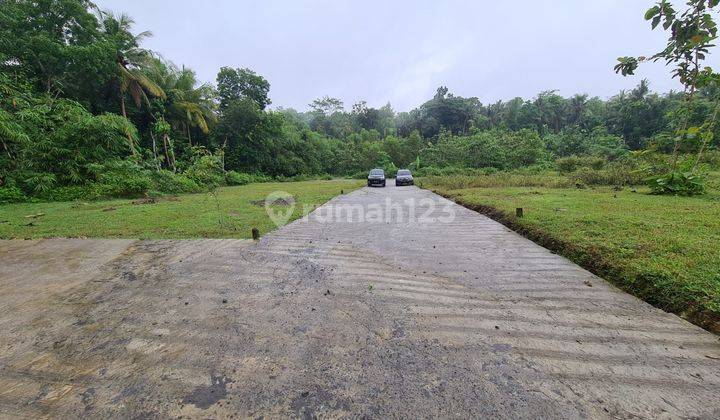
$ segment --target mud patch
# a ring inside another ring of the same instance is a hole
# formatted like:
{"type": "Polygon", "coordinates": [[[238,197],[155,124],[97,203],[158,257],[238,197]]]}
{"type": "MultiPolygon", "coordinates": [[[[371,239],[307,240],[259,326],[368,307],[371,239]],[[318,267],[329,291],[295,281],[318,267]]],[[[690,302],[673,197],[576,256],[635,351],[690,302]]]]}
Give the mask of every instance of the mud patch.
{"type": "Polygon", "coordinates": [[[162,201],[175,201],[173,202],[181,201],[179,197],[177,196],[151,197],[147,196],[133,201],[132,200],[131,204],[136,205],[151,204],[155,204],[162,201]]]}
{"type": "Polygon", "coordinates": [[[257,206],[264,207],[268,205],[291,206],[295,204],[295,200],[291,197],[285,198],[277,198],[271,201],[265,200],[251,200],[250,203],[257,206]]]}
{"type": "Polygon", "coordinates": [[[224,376],[213,374],[211,374],[211,381],[210,385],[206,385],[200,386],[194,389],[193,392],[183,398],[182,403],[185,404],[192,404],[201,409],[207,409],[219,401],[227,397],[227,384],[233,382],[233,381],[224,376]]]}

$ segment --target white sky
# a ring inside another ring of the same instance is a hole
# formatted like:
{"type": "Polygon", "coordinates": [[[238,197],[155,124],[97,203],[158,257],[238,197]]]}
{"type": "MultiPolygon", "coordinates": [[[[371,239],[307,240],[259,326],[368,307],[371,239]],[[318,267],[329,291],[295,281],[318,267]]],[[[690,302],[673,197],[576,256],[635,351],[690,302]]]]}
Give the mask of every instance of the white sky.
{"type": "MultiPolygon", "coordinates": [[[[194,68],[202,81],[213,82],[220,66],[248,67],[267,78],[271,85],[272,107],[292,107],[303,111],[313,99],[326,95],[343,99],[346,109],[359,100],[366,100],[369,105],[379,107],[390,101],[396,111],[408,111],[431,97],[439,85],[446,85],[452,93],[463,96],[477,96],[484,103],[516,97],[531,98],[541,91],[556,89],[562,94],[586,93],[606,98],[624,89],[630,89],[644,77],[650,80],[652,89],[661,92],[680,88],[663,64],[643,64],[635,77],[623,78],[612,71],[617,57],[627,55],[648,55],[664,47],[665,37],[661,30],[651,31],[643,16],[654,0],[469,0],[465,1],[385,0],[258,0],[254,1],[226,0],[95,0],[101,8],[129,14],[136,20],[135,32],[150,30],[155,34],[143,44],[176,63],[194,68]]],[[[714,55],[708,64],[718,65],[714,55]]]]}

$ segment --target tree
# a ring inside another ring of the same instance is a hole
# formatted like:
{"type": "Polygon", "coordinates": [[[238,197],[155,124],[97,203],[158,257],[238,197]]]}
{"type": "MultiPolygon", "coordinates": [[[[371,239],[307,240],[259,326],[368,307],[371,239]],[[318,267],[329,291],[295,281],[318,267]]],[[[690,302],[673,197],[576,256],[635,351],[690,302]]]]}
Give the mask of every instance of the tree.
{"type": "Polygon", "coordinates": [[[639,64],[645,61],[665,61],[666,65],[673,66],[672,75],[684,85],[685,105],[680,111],[681,124],[675,130],[675,143],[671,168],[668,174],[653,179],[650,185],[656,193],[695,194],[704,192],[704,180],[695,173],[704,151],[713,138],[719,102],[710,118],[699,126],[690,126],[696,92],[706,86],[720,83],[720,76],[709,67],[702,66],[717,36],[717,26],[712,16],[713,8],[719,5],[720,0],[687,0],[687,9],[679,14],[668,0],[661,0],[646,12],[645,19],[651,22],[652,30],[662,24],[664,30],[669,31],[666,47],[649,58],[643,57],[620,57],[614,71],[625,76],[634,74],[639,64]],[[678,172],[678,156],[683,141],[699,141],[701,146],[694,164],[689,172],[678,172]]]}
{"type": "Polygon", "coordinates": [[[71,98],[86,103],[94,103],[98,93],[107,82],[114,66],[112,48],[105,40],[96,17],[91,11],[92,3],[85,0],[46,0],[42,1],[20,0],[0,1],[0,51],[4,57],[2,64],[13,63],[12,69],[1,69],[17,74],[22,73],[33,86],[40,92],[71,98]]]}
{"type": "Polygon", "coordinates": [[[477,98],[466,98],[455,96],[448,92],[448,87],[442,86],[437,89],[435,96],[430,100],[421,105],[416,115],[417,119],[417,127],[425,137],[434,137],[438,135],[443,128],[449,130],[453,133],[468,133],[474,119],[480,112],[482,106],[477,98]]]}
{"type": "Polygon", "coordinates": [[[266,79],[248,68],[236,69],[226,67],[222,67],[217,76],[217,91],[221,110],[225,110],[232,102],[243,98],[247,98],[255,102],[261,110],[265,109],[271,102],[268,96],[270,85],[266,79]]]}
{"type": "Polygon", "coordinates": [[[138,108],[142,105],[142,102],[149,103],[147,94],[164,99],[166,96],[164,91],[144,74],[143,70],[150,60],[150,54],[147,50],[140,48],[140,42],[145,38],[152,35],[149,31],[142,32],[136,35],[131,34],[131,29],[134,22],[129,16],[122,14],[116,16],[108,13],[100,12],[99,15],[102,20],[102,25],[105,35],[112,43],[115,49],[115,60],[117,67],[117,74],[119,93],[121,115],[127,118],[125,102],[125,95],[129,93],[138,108]]]}
{"type": "Polygon", "coordinates": [[[155,56],[146,70],[147,76],[167,94],[167,100],[165,106],[167,110],[167,117],[173,128],[181,130],[188,140],[189,146],[193,145],[191,133],[194,127],[206,136],[210,133],[210,125],[216,121],[214,98],[214,92],[211,86],[207,84],[198,84],[195,72],[189,68],[183,67],[179,69],[173,64],[155,56]]]}
{"type": "Polygon", "coordinates": [[[309,106],[313,111],[313,112],[321,114],[325,116],[329,116],[338,112],[342,112],[343,108],[343,102],[339,99],[330,97],[326,95],[322,98],[314,100],[309,106]]]}

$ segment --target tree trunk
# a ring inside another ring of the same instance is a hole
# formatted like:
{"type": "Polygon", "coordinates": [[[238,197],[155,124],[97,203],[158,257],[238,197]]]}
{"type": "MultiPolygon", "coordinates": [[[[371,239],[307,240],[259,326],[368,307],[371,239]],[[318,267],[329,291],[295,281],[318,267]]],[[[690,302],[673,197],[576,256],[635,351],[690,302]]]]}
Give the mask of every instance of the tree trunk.
{"type": "Polygon", "coordinates": [[[168,144],[166,135],[163,134],[162,139],[163,139],[163,143],[165,159],[167,166],[170,167],[170,159],[168,151],[168,144]]]}
{"type": "Polygon", "coordinates": [[[170,140],[168,135],[167,134],[163,134],[163,139],[165,151],[166,158],[174,173],[175,171],[176,173],[176,168],[175,164],[174,153],[170,144],[170,140]]]}
{"type": "Polygon", "coordinates": [[[121,114],[123,117],[127,119],[126,109],[125,104],[124,96],[124,92],[121,91],[120,94],[120,100],[121,114]]]}
{"type": "Polygon", "coordinates": [[[225,152],[228,140],[225,136],[222,148],[222,167],[224,171],[225,169],[225,152]]]}
{"type": "Polygon", "coordinates": [[[190,146],[192,147],[193,145],[191,137],[191,128],[189,124],[186,124],[187,134],[188,141],[190,146]]]}
{"type": "Polygon", "coordinates": [[[153,152],[155,164],[158,171],[161,169],[160,164],[158,160],[157,150],[156,139],[153,132],[151,130],[150,136],[151,134],[153,152]]]}
{"type": "MultiPolygon", "coordinates": [[[[120,103],[122,116],[126,119],[127,119],[127,117],[124,98],[124,94],[121,90],[120,95],[120,103]]],[[[128,142],[129,146],[133,156],[136,156],[137,154],[136,150],[133,143],[131,135],[129,133],[127,134],[128,142]]]]}

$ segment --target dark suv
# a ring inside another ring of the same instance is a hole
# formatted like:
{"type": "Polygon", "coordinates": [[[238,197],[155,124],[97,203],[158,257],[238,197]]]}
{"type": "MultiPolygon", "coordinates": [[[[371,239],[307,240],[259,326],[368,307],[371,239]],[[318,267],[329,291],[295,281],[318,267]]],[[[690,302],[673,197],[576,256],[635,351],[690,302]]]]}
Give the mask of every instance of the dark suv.
{"type": "Polygon", "coordinates": [[[410,171],[406,169],[402,169],[397,171],[396,180],[395,182],[396,186],[410,185],[414,185],[413,177],[412,176],[410,171]]]}
{"type": "Polygon", "coordinates": [[[386,183],[386,180],[384,172],[382,169],[374,169],[370,171],[367,180],[367,186],[378,186],[385,187],[386,183]]]}

